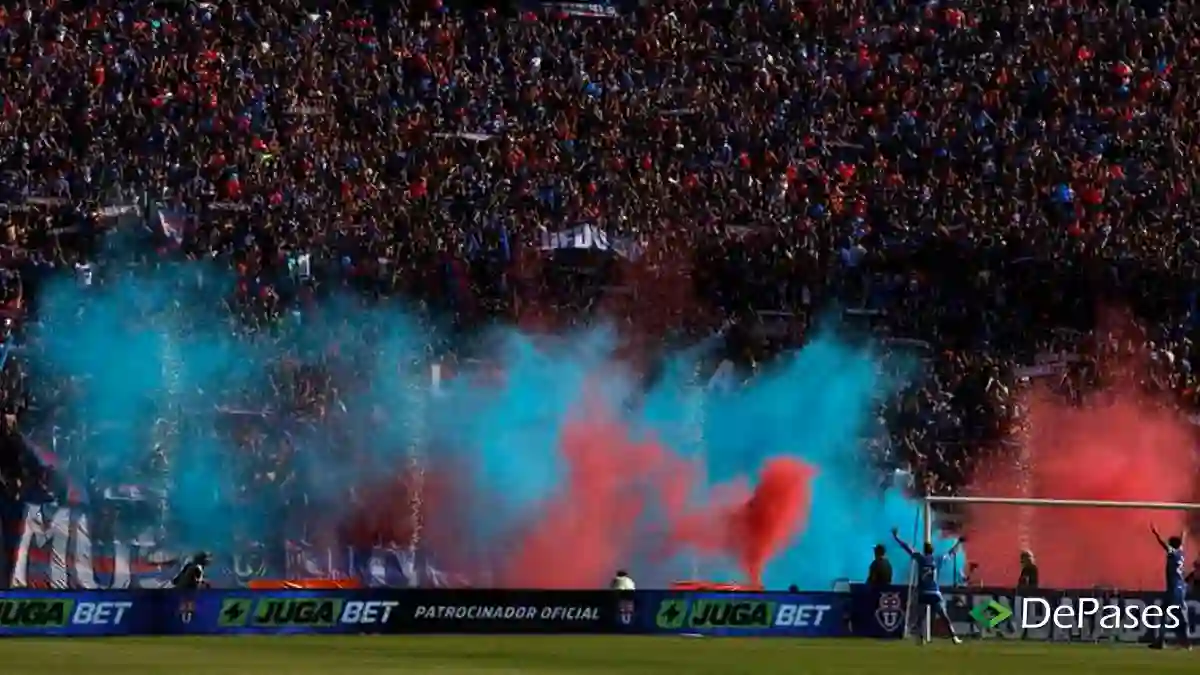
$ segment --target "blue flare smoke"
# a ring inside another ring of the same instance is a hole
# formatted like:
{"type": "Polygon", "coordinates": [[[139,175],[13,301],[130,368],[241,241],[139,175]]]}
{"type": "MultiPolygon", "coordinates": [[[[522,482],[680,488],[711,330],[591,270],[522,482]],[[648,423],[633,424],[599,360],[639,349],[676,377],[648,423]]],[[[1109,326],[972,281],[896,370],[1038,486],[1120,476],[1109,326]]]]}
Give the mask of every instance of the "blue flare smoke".
{"type": "MultiPolygon", "coordinates": [[[[86,463],[65,468],[77,480],[100,485],[158,482],[166,498],[173,538],[180,545],[222,550],[236,537],[267,539],[279,536],[291,495],[303,495],[312,507],[346,511],[346,487],[401,469],[417,453],[433,453],[468,472],[460,477],[477,500],[454,525],[454,535],[477,540],[476,550],[495,549],[505,535],[534,517],[562,482],[564,468],[557,444],[564,424],[587,395],[623,414],[634,431],[652,434],[677,453],[702,461],[710,484],[753,477],[772,455],[797,456],[816,469],[809,520],[803,535],[767,566],[765,581],[772,587],[828,588],[837,578],[862,579],[874,544],[887,541],[893,525],[912,538],[917,512],[899,489],[882,489],[879,471],[863,453],[880,404],[903,385],[902,379],[885,376],[875,355],[826,333],[744,385],[726,390],[696,382],[697,365],[712,345],[701,345],[670,358],[663,374],[647,391],[615,360],[616,336],[603,328],[552,338],[551,344],[508,330],[498,330],[490,359],[499,362],[502,382],[479,382],[487,376],[471,372],[447,382],[440,396],[429,395],[427,362],[438,335],[417,314],[363,306],[355,299],[339,298],[300,319],[285,311],[278,324],[252,333],[236,326],[222,300],[233,281],[200,264],[188,264],[114,275],[87,289],[67,279],[52,281],[40,294],[37,367],[53,382],[72,381],[70,391],[40,392],[58,408],[53,422],[64,428],[86,428],[86,463]],[[270,410],[279,389],[290,386],[277,370],[282,355],[299,365],[317,365],[343,375],[334,398],[320,405],[342,407],[348,434],[334,439],[295,419],[294,411],[270,410]],[[227,424],[231,407],[250,417],[293,456],[294,475],[263,478],[273,467],[254,467],[227,435],[213,432],[227,424]],[[248,474],[270,482],[291,481],[288,490],[238,491],[248,474]],[[163,444],[168,466],[155,469],[148,448],[163,444]]],[[[707,561],[701,568],[711,577],[736,577],[731,561],[707,561]]],[[[137,526],[151,526],[157,516],[146,514],[137,526]]]]}
{"type": "MultiPolygon", "coordinates": [[[[903,378],[886,374],[898,369],[894,363],[886,372],[876,355],[864,349],[850,346],[828,331],[740,387],[709,387],[703,396],[702,411],[689,414],[702,416],[703,435],[677,446],[688,452],[703,452],[710,484],[756,475],[771,456],[787,455],[799,458],[816,470],[811,489],[812,504],[803,535],[769,563],[763,578],[768,587],[781,588],[791,584],[810,589],[828,588],[838,580],[862,580],[870,563],[874,544],[891,542],[890,529],[897,526],[909,541],[916,535],[918,508],[898,487],[881,479],[881,469],[867,453],[868,440],[879,435],[879,407],[905,384],[903,378]]],[[[663,412],[680,400],[669,394],[658,394],[653,419],[690,417],[687,412],[663,412]]],[[[677,379],[685,369],[676,367],[658,389],[673,391],[685,389],[677,379]]],[[[734,570],[715,566],[709,573],[729,575],[734,570]]]]}
{"type": "MultiPolygon", "coordinates": [[[[56,387],[39,395],[57,408],[53,421],[59,428],[75,430],[69,455],[83,460],[64,469],[76,483],[105,489],[131,483],[157,494],[172,494],[168,508],[172,529],[183,542],[218,546],[230,540],[234,530],[251,537],[262,534],[261,509],[244,509],[234,519],[226,506],[236,496],[230,493],[237,456],[223,448],[212,431],[219,423],[216,399],[229,403],[229,391],[256,387],[251,365],[262,360],[256,346],[233,339],[228,332],[229,321],[211,305],[191,300],[183,282],[200,270],[171,267],[148,272],[143,276],[116,275],[103,286],[81,288],[70,279],[54,279],[41,291],[38,323],[31,334],[43,351],[32,365],[41,374],[40,385],[56,387]]],[[[123,519],[125,524],[138,529],[157,525],[149,507],[143,513],[123,519]]]]}
{"type": "MultiPolygon", "coordinates": [[[[475,461],[475,484],[481,493],[507,495],[503,509],[489,509],[485,536],[499,537],[532,516],[559,485],[562,468],[557,442],[564,422],[586,395],[610,409],[624,411],[631,428],[650,435],[679,454],[702,460],[710,485],[753,478],[771,456],[797,456],[816,469],[810,515],[805,533],[767,567],[764,580],[771,587],[827,588],[838,579],[861,579],[870,563],[874,544],[890,542],[890,529],[898,526],[911,541],[916,535],[918,508],[894,485],[881,479],[881,469],[864,454],[869,436],[878,430],[878,407],[904,384],[901,378],[885,375],[877,358],[867,350],[846,345],[828,332],[745,385],[726,390],[697,386],[696,364],[706,351],[701,347],[670,358],[662,377],[641,397],[629,373],[614,365],[615,342],[611,332],[600,330],[541,347],[525,336],[509,334],[503,347],[504,384],[489,392],[464,379],[454,383],[441,428],[452,430],[455,447],[464,448],[475,461]],[[478,411],[462,420],[462,410],[478,411]]],[[[737,578],[731,561],[707,560],[699,567],[710,577],[737,578]]]]}

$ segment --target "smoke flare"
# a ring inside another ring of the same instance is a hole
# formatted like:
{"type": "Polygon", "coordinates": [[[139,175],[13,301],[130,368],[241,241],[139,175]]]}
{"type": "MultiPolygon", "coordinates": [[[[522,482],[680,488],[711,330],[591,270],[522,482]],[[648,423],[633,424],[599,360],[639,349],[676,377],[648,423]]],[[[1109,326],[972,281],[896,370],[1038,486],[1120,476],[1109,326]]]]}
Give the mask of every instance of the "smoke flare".
{"type": "Polygon", "coordinates": [[[916,510],[899,490],[881,488],[878,464],[863,453],[864,439],[877,432],[877,406],[902,385],[902,378],[886,377],[875,355],[825,334],[740,387],[707,387],[694,376],[708,345],[673,355],[662,376],[648,389],[617,359],[616,336],[605,328],[539,338],[499,329],[485,355],[494,368],[465,368],[436,394],[430,390],[427,347],[440,341],[427,319],[396,309],[366,308],[353,298],[335,298],[304,314],[287,312],[267,329],[240,328],[221,301],[236,284],[209,267],[190,263],[130,274],[120,270],[90,289],[57,280],[42,291],[37,382],[73,382],[72,388],[39,392],[59,402],[58,426],[91,431],[85,442],[63,450],[87,458],[64,469],[84,483],[145,482],[162,490],[165,509],[125,519],[128,528],[163,527],[179,548],[233,549],[236,539],[268,540],[288,535],[299,501],[339,530],[327,539],[387,537],[426,548],[435,559],[473,577],[506,586],[591,587],[605,583],[616,567],[627,567],[650,587],[692,574],[822,589],[839,578],[858,578],[890,528],[915,523],[916,510]],[[161,451],[164,466],[151,470],[154,446],[161,451]],[[147,429],[164,431],[153,441],[147,429]]]}

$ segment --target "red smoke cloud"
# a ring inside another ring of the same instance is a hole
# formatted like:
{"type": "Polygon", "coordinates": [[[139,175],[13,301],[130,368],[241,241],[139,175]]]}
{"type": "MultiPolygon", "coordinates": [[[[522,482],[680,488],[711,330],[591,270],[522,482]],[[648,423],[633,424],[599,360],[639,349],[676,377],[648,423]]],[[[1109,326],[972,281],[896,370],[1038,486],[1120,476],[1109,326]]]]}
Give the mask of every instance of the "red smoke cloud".
{"type": "MultiPolygon", "coordinates": [[[[1193,502],[1196,474],[1195,431],[1174,411],[1146,399],[1132,385],[1124,385],[1100,394],[1086,408],[1073,407],[1041,390],[1031,396],[1027,455],[1030,461],[1026,471],[1015,466],[1011,456],[988,467],[970,491],[975,495],[1121,501],[1193,502]]],[[[1018,552],[1029,547],[1037,558],[1042,585],[1061,588],[1088,588],[1099,585],[1130,589],[1157,589],[1163,584],[1163,555],[1148,529],[1154,522],[1165,537],[1184,530],[1188,514],[1180,511],[975,505],[968,510],[969,560],[979,564],[985,584],[1012,586],[1018,578],[1018,552]]]]}
{"type": "Polygon", "coordinates": [[[373,541],[409,543],[415,522],[420,522],[420,539],[443,568],[498,587],[564,589],[601,587],[617,569],[628,567],[635,576],[653,576],[655,566],[687,551],[735,562],[750,583],[759,583],[767,562],[803,531],[808,516],[812,470],[798,459],[776,458],[765,463],[756,487],[730,483],[705,490],[698,466],[650,439],[633,439],[627,429],[601,412],[577,416],[566,424],[558,445],[566,475],[558,490],[502,544],[471,542],[468,511],[486,517],[488,504],[504,503],[505,495],[480,495],[454,478],[473,474],[446,466],[433,466],[422,475],[421,521],[413,521],[413,475],[407,475],[364,492],[369,507],[350,520],[343,536],[368,547],[373,541]],[[635,566],[633,561],[651,565],[651,569],[635,566]]]}
{"type": "Polygon", "coordinates": [[[653,558],[664,560],[687,549],[736,561],[749,581],[757,583],[768,560],[803,530],[809,509],[811,469],[797,460],[782,458],[768,462],[754,491],[743,485],[720,485],[699,500],[700,474],[695,464],[651,440],[634,440],[622,426],[599,414],[571,420],[562,435],[560,450],[567,469],[562,489],[543,506],[539,517],[518,536],[499,582],[503,587],[590,588],[602,583],[650,545],[653,558]]]}
{"type": "Polygon", "coordinates": [[[352,510],[341,521],[337,539],[339,543],[362,548],[391,543],[407,546],[415,541],[419,546],[438,552],[438,562],[449,568],[465,562],[470,553],[460,534],[462,521],[466,518],[470,495],[470,486],[461,484],[461,476],[466,474],[443,461],[419,473],[409,470],[371,485],[361,486],[358,491],[360,507],[352,510]]]}
{"type": "Polygon", "coordinates": [[[798,529],[806,522],[811,501],[810,486],[814,471],[807,465],[793,458],[776,458],[769,461],[763,469],[758,484],[750,498],[730,515],[731,531],[730,544],[749,580],[759,584],[766,564],[774,555],[782,551],[798,533],[798,529]]]}

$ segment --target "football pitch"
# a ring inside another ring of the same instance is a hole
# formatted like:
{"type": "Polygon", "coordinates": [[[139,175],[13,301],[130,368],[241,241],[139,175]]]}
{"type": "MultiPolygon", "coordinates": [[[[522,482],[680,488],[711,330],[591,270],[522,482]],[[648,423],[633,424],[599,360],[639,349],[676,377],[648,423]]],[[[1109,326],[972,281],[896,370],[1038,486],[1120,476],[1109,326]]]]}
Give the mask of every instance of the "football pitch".
{"type": "Polygon", "coordinates": [[[1151,675],[1159,673],[1196,673],[1200,667],[1200,651],[1191,653],[1174,650],[1158,652],[1135,646],[1044,644],[992,641],[953,645],[942,641],[926,648],[910,643],[858,640],[726,639],[693,639],[679,637],[321,636],[252,637],[9,639],[0,641],[0,662],[6,675],[81,672],[98,675],[162,674],[166,675],[395,673],[457,675],[573,674],[606,675],[677,673],[684,675],[847,675],[851,674],[928,675],[1101,673],[1151,675]]]}

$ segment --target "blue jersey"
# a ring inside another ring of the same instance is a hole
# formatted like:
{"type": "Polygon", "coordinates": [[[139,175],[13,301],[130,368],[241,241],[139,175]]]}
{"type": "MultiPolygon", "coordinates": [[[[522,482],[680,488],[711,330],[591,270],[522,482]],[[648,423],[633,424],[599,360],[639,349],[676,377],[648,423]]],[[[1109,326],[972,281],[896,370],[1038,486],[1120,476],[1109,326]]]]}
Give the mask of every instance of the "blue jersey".
{"type": "Polygon", "coordinates": [[[1184,576],[1185,557],[1182,548],[1172,548],[1168,547],[1166,555],[1165,577],[1166,589],[1169,592],[1181,591],[1185,585],[1184,576]]]}
{"type": "Polygon", "coordinates": [[[913,553],[912,557],[917,565],[917,589],[920,594],[939,594],[938,571],[944,559],[944,556],[931,554],[913,553]]]}

